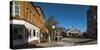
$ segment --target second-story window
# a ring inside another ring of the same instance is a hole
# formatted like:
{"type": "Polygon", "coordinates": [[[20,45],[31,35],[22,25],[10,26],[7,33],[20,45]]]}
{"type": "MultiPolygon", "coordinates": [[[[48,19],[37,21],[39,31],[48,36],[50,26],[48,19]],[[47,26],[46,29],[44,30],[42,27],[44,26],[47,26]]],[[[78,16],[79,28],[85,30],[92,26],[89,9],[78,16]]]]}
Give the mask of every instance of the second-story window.
{"type": "Polygon", "coordinates": [[[32,22],[32,13],[27,7],[26,11],[27,15],[26,13],[27,17],[27,20],[30,22],[32,22]]]}
{"type": "Polygon", "coordinates": [[[27,15],[26,13],[28,20],[27,18],[28,22],[30,20],[30,16],[29,13],[30,15],[29,10],[27,7],[26,11],[27,15]]]}
{"type": "Polygon", "coordinates": [[[20,4],[19,3],[21,2],[17,1],[14,1],[13,4],[13,13],[14,17],[21,15],[20,14],[20,4]]]}

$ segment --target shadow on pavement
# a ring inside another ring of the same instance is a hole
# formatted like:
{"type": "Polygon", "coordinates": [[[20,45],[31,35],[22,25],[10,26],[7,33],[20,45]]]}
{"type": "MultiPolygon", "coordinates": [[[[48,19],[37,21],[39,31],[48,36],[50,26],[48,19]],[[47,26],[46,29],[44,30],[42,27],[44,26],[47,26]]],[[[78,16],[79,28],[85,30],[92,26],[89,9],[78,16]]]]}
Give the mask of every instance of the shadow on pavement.
{"type": "MultiPolygon", "coordinates": [[[[93,39],[90,40],[78,42],[75,43],[85,43],[90,42],[95,40],[93,39]]],[[[96,39],[96,41],[97,41],[97,40],[96,39]]]]}
{"type": "Polygon", "coordinates": [[[80,42],[77,42],[73,45],[88,45],[97,44],[97,40],[91,39],[93,40],[89,40],[80,42]],[[92,42],[94,43],[89,43],[92,42]],[[96,42],[93,42],[94,41],[96,42]]]}
{"type": "Polygon", "coordinates": [[[37,46],[34,44],[30,44],[29,43],[21,45],[13,46],[13,48],[11,48],[16,50],[17,49],[21,49],[32,48],[44,48],[41,46],[37,46]]]}

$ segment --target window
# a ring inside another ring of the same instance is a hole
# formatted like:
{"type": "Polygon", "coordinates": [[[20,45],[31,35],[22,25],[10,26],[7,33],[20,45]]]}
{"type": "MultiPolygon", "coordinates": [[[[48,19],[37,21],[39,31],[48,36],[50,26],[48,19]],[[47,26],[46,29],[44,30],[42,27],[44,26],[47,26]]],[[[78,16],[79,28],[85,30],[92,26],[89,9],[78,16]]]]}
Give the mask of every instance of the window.
{"type": "Polygon", "coordinates": [[[19,16],[19,7],[15,5],[15,16],[19,16]]]}
{"type": "Polygon", "coordinates": [[[20,14],[20,6],[19,1],[14,1],[13,4],[13,13],[14,17],[21,15],[20,14]]]}
{"type": "Polygon", "coordinates": [[[35,36],[35,30],[33,30],[33,36],[35,36]]]}
{"type": "Polygon", "coordinates": [[[27,9],[27,13],[28,21],[30,20],[29,17],[29,11],[27,9]]]}
{"type": "Polygon", "coordinates": [[[23,39],[22,30],[21,28],[14,28],[13,33],[13,39],[23,39]]]}
{"type": "Polygon", "coordinates": [[[26,14],[28,18],[28,21],[31,21],[31,12],[27,7],[26,13],[28,14],[26,14]]]}
{"type": "Polygon", "coordinates": [[[30,37],[31,39],[31,30],[29,30],[30,37]]]}
{"type": "Polygon", "coordinates": [[[15,16],[19,16],[19,2],[17,1],[15,1],[15,16]]]}

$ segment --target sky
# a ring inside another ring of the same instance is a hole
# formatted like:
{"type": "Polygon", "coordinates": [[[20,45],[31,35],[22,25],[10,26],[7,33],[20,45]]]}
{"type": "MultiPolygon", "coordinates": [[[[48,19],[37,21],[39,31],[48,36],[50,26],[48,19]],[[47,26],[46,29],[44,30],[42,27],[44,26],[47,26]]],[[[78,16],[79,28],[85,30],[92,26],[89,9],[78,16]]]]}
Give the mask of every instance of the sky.
{"type": "Polygon", "coordinates": [[[55,3],[57,4],[51,3],[45,3],[37,2],[32,3],[37,6],[40,6],[42,10],[45,17],[45,21],[46,20],[51,16],[54,16],[55,17],[55,21],[56,19],[59,23],[59,27],[60,26],[67,29],[73,26],[74,27],[78,29],[82,32],[85,32],[87,29],[87,14],[86,16],[87,11],[89,8],[89,6],[87,5],[79,5],[65,4],[59,4],[55,3]]]}

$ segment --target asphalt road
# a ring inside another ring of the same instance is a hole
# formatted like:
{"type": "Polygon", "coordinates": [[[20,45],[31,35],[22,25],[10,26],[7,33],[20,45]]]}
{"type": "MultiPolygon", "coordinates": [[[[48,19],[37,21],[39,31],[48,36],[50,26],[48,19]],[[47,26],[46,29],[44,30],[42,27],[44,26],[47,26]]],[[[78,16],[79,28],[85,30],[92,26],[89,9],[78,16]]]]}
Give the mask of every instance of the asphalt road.
{"type": "Polygon", "coordinates": [[[84,45],[88,45],[97,44],[97,40],[90,39],[86,39],[72,38],[62,38],[62,41],[49,42],[45,43],[35,44],[27,44],[29,43],[25,44],[12,47],[14,48],[12,49],[17,49],[30,48],[40,48],[53,47],[64,47],[71,46],[84,45]]]}
{"type": "Polygon", "coordinates": [[[85,39],[73,38],[62,38],[62,41],[58,42],[53,45],[47,46],[45,47],[63,47],[72,46],[85,45],[92,45],[97,44],[97,40],[89,39],[85,39]]]}
{"type": "Polygon", "coordinates": [[[73,38],[63,38],[62,40],[65,42],[70,43],[74,43],[74,45],[88,45],[97,44],[97,40],[91,39],[85,39],[73,38]]]}

